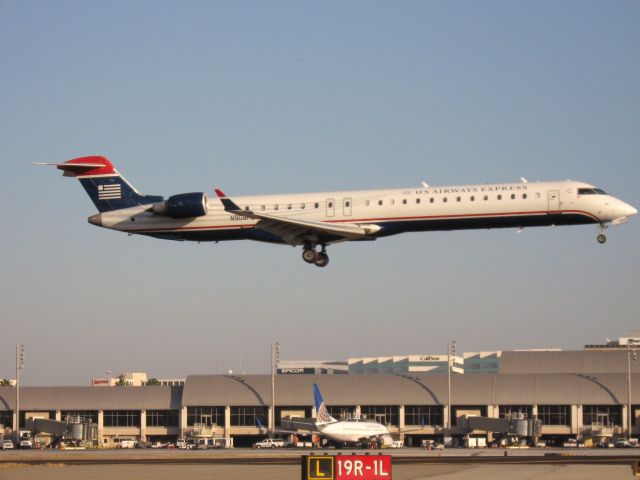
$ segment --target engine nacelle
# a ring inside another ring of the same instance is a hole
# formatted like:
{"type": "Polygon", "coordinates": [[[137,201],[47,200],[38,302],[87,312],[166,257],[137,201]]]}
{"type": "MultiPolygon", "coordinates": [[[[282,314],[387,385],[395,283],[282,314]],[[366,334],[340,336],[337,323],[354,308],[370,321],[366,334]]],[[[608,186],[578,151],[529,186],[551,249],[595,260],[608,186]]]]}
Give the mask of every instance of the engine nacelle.
{"type": "Polygon", "coordinates": [[[393,438],[389,435],[383,435],[377,439],[378,446],[381,448],[388,448],[392,446],[394,442],[393,438]]]}
{"type": "Polygon", "coordinates": [[[154,205],[152,210],[155,214],[168,216],[177,219],[197,217],[206,215],[208,211],[208,198],[206,194],[201,192],[194,192],[192,193],[179,194],[169,197],[166,201],[154,205]]]}

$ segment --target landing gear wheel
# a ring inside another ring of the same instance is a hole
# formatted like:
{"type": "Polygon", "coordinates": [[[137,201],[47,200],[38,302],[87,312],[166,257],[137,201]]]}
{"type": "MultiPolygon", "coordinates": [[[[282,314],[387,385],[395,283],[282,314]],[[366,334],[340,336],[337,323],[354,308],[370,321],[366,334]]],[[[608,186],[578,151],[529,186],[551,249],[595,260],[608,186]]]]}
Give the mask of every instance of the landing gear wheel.
{"type": "Polygon", "coordinates": [[[327,266],[329,262],[329,258],[327,254],[323,252],[321,252],[316,254],[315,265],[319,267],[325,267],[327,266]]]}
{"type": "Polygon", "coordinates": [[[597,237],[597,239],[598,243],[603,244],[606,242],[607,238],[605,234],[599,234],[597,237]]]}
{"type": "Polygon", "coordinates": [[[315,250],[312,248],[305,248],[303,251],[302,256],[303,260],[308,263],[315,263],[317,258],[317,254],[315,250]]]}

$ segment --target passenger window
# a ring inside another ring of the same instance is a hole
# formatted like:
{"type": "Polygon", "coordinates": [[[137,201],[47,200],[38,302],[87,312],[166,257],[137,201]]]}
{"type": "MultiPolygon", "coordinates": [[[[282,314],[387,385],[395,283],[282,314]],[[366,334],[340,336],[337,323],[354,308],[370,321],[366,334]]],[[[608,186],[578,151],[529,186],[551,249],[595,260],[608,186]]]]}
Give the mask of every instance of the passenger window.
{"type": "Polygon", "coordinates": [[[502,200],[502,195],[498,194],[500,195],[497,195],[497,199],[500,200],[502,200]]]}
{"type": "Polygon", "coordinates": [[[278,210],[279,208],[280,207],[276,204],[274,207],[274,210],[278,210]]]}
{"type": "Polygon", "coordinates": [[[470,201],[473,201],[471,202],[475,201],[475,196],[471,196],[470,199],[470,201]]]}
{"type": "Polygon", "coordinates": [[[301,209],[305,209],[305,205],[303,202],[300,207],[301,209]]]}
{"type": "Polygon", "coordinates": [[[262,212],[263,211],[266,209],[265,205],[262,205],[261,208],[262,212]]]}
{"type": "Polygon", "coordinates": [[[389,203],[391,204],[389,205],[394,205],[395,202],[394,199],[390,199],[389,203]]]}
{"type": "Polygon", "coordinates": [[[407,204],[407,199],[403,199],[402,203],[405,204],[407,204]]]}
{"type": "Polygon", "coordinates": [[[288,204],[287,209],[290,210],[292,209],[292,205],[290,204],[288,204]]]}
{"type": "Polygon", "coordinates": [[[378,205],[383,205],[383,201],[381,200],[379,200],[378,203],[378,205]]]}
{"type": "Polygon", "coordinates": [[[368,200],[365,201],[365,206],[369,206],[370,205],[370,201],[368,200]]]}
{"type": "Polygon", "coordinates": [[[522,197],[524,198],[522,199],[527,199],[527,195],[525,192],[522,197]]]}
{"type": "Polygon", "coordinates": [[[515,194],[511,194],[511,198],[512,200],[515,199],[516,195],[515,194]]]}
{"type": "Polygon", "coordinates": [[[328,208],[332,208],[333,207],[333,203],[332,202],[328,202],[328,208]]]}
{"type": "Polygon", "coordinates": [[[249,211],[250,210],[249,206],[246,206],[245,209],[245,211],[249,211]]]}
{"type": "Polygon", "coordinates": [[[447,197],[443,197],[443,201],[445,204],[448,200],[448,198],[447,197]]]}
{"type": "Polygon", "coordinates": [[[420,202],[420,198],[416,198],[416,204],[419,204],[420,202]]]}
{"type": "Polygon", "coordinates": [[[434,203],[434,201],[435,201],[433,197],[430,198],[430,203],[434,203]]]}
{"type": "Polygon", "coordinates": [[[319,208],[319,203],[316,202],[314,205],[316,209],[319,208]]]}
{"type": "Polygon", "coordinates": [[[348,201],[346,201],[345,204],[346,207],[349,207],[350,206],[350,202],[348,201]]]}
{"type": "Polygon", "coordinates": [[[540,198],[540,194],[538,191],[536,194],[536,198],[540,199],[538,198],[540,198]]]}
{"type": "Polygon", "coordinates": [[[457,198],[457,202],[460,202],[461,201],[461,197],[458,196],[457,198]]]}
{"type": "Polygon", "coordinates": [[[485,195],[484,198],[485,201],[489,200],[488,199],[488,195],[485,195]]]}

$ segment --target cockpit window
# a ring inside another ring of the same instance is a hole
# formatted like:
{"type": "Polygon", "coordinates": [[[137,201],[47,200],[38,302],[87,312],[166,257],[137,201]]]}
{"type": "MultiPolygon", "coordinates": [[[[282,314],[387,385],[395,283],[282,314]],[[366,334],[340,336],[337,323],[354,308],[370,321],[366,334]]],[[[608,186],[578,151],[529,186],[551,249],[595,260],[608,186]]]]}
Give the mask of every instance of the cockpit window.
{"type": "Polygon", "coordinates": [[[604,190],[597,188],[581,188],[579,189],[578,190],[578,195],[593,195],[595,194],[606,195],[606,193],[604,190]]]}

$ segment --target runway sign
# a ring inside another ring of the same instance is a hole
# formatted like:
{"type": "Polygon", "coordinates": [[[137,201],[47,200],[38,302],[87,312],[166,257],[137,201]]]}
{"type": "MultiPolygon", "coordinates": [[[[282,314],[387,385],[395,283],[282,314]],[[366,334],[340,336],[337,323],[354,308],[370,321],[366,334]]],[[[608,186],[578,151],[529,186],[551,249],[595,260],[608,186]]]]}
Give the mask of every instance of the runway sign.
{"type": "Polygon", "coordinates": [[[392,476],[392,463],[390,455],[306,455],[302,457],[302,480],[391,480],[392,476]]]}

